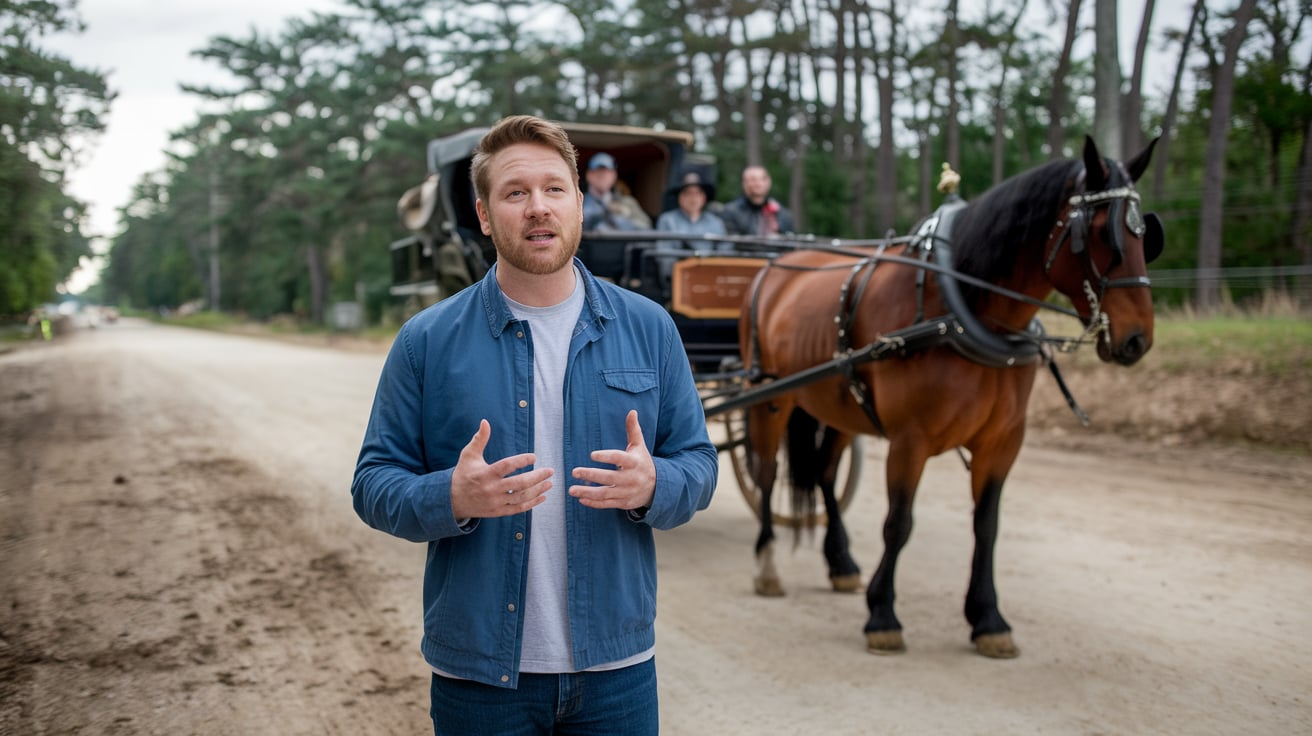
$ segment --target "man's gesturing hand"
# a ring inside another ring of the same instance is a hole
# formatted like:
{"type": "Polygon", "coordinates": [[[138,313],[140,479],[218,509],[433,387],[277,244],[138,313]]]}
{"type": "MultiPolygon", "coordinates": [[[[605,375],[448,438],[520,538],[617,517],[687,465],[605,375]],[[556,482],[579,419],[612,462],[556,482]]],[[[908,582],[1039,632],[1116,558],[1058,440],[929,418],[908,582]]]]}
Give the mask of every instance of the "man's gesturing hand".
{"type": "Polygon", "coordinates": [[[636,410],[630,410],[626,417],[627,447],[623,450],[599,450],[591,452],[591,459],[596,462],[612,465],[614,469],[576,467],[572,474],[578,480],[590,482],[597,485],[571,485],[567,491],[585,506],[600,509],[611,508],[629,510],[638,509],[649,505],[654,495],[656,476],[654,463],[646,446],[636,410]]]}
{"type": "Polygon", "coordinates": [[[483,454],[491,434],[490,423],[481,419],[479,429],[462,451],[453,472],[451,483],[451,501],[454,518],[459,519],[507,516],[529,510],[545,500],[545,492],[551,488],[551,468],[541,468],[522,473],[514,474],[535,463],[535,454],[527,453],[512,456],[487,464],[483,454]]]}

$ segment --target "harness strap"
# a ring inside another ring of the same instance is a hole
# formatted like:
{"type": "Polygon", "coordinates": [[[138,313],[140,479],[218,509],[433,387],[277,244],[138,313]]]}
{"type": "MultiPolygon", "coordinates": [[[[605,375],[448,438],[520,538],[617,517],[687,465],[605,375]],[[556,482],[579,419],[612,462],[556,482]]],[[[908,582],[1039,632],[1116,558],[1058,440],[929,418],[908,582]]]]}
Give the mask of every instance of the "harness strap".
{"type": "MultiPolygon", "coordinates": [[[[862,297],[873,276],[877,261],[864,259],[852,267],[840,290],[840,305],[835,321],[838,326],[836,360],[852,353],[851,333],[862,297]],[[856,282],[855,291],[850,287],[856,282]]],[[[875,409],[873,395],[868,383],[861,378],[853,361],[846,361],[842,364],[850,393],[861,408],[877,433],[883,435],[884,429],[875,409]]]]}

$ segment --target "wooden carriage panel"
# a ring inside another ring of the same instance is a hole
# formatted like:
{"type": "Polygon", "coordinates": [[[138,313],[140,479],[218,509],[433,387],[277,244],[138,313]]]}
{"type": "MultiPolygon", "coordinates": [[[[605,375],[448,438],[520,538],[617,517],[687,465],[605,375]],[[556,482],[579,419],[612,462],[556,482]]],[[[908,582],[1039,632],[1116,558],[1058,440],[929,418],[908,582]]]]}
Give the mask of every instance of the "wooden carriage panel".
{"type": "Polygon", "coordinates": [[[696,319],[721,318],[737,318],[755,275],[769,262],[766,258],[713,257],[687,258],[679,261],[673,266],[671,310],[688,317],[696,319]]]}

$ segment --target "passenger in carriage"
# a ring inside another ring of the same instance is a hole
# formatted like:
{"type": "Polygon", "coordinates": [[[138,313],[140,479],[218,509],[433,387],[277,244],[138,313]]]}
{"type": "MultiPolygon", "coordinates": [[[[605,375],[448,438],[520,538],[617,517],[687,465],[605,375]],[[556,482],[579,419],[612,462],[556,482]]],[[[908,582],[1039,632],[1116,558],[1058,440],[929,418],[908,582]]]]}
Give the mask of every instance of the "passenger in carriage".
{"type": "Polygon", "coordinates": [[[614,157],[605,152],[598,152],[590,158],[584,176],[587,184],[583,204],[583,230],[646,230],[651,228],[651,219],[634,197],[616,188],[619,180],[614,157]]]}
{"type": "MultiPolygon", "coordinates": [[[[707,203],[713,200],[715,195],[714,185],[706,180],[697,171],[691,171],[684,175],[680,183],[671,190],[677,201],[677,207],[663,212],[657,219],[656,230],[691,235],[726,235],[726,229],[723,220],[715,214],[706,210],[707,203]]],[[[719,249],[731,249],[731,244],[699,239],[658,240],[658,248],[685,248],[701,252],[719,249]]]]}
{"type": "Polygon", "coordinates": [[[791,212],[770,196],[772,182],[769,173],[762,165],[748,165],[742,172],[742,195],[724,206],[721,215],[729,234],[756,236],[770,236],[795,231],[794,219],[791,212]]]}

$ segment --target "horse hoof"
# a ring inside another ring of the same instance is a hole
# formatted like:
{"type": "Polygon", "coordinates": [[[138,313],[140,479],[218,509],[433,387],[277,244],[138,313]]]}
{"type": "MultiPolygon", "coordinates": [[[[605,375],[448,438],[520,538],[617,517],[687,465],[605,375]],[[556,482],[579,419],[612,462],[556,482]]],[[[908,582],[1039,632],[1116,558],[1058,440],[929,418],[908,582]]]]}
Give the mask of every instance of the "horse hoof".
{"type": "Polygon", "coordinates": [[[859,591],[862,586],[862,581],[859,574],[831,576],[830,580],[833,591],[846,593],[859,591]]]}
{"type": "Polygon", "coordinates": [[[756,594],[765,597],[781,597],[786,594],[779,579],[775,578],[756,577],[754,580],[756,594]]]}
{"type": "Polygon", "coordinates": [[[866,632],[867,640],[867,651],[872,654],[883,655],[900,654],[905,652],[906,648],[901,631],[895,630],[866,632]]]}
{"type": "Polygon", "coordinates": [[[1003,633],[985,634],[978,636],[975,640],[977,651],[980,655],[991,658],[1004,659],[1016,658],[1020,654],[1019,650],[1015,645],[1009,632],[1001,632],[1003,633]]]}

